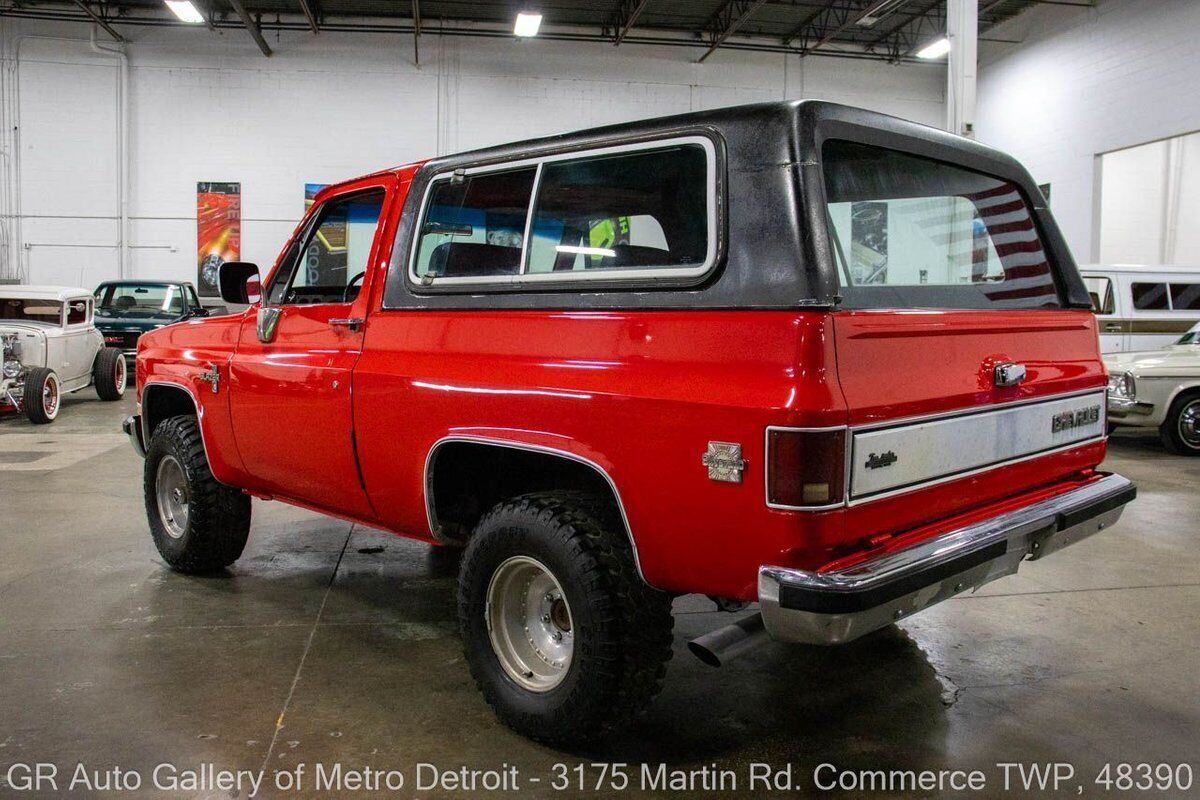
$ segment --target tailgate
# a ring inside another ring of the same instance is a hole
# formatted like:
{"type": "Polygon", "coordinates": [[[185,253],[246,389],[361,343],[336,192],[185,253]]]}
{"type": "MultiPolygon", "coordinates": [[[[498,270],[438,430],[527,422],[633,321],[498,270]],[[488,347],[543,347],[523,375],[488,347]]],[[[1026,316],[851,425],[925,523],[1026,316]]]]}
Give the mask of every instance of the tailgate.
{"type": "Polygon", "coordinates": [[[947,514],[987,502],[999,495],[1046,484],[1080,471],[1078,457],[1055,457],[1104,441],[1104,371],[1097,352],[1094,317],[1086,311],[1024,310],[1000,311],[844,311],[833,316],[841,387],[849,409],[851,462],[848,491],[851,506],[908,494],[913,502],[889,505],[889,529],[919,523],[931,513],[947,514]],[[1009,363],[1025,367],[1025,378],[1012,386],[997,385],[996,368],[1009,363]],[[1003,481],[964,479],[1023,463],[1022,470],[1006,469],[1003,481]],[[940,486],[936,503],[925,502],[920,495],[940,486]],[[942,485],[963,480],[954,493],[942,485]]]}

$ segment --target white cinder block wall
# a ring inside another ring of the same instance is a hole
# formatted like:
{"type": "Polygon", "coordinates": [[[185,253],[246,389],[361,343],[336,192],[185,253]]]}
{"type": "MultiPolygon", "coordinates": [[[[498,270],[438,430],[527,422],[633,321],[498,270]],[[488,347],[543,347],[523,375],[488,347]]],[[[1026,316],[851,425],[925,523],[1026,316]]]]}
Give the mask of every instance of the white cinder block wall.
{"type": "MultiPolygon", "coordinates": [[[[936,125],[943,120],[944,66],[932,65],[893,66],[877,62],[721,51],[699,66],[693,49],[423,36],[421,68],[413,66],[410,36],[288,33],[268,36],[276,56],[264,59],[244,31],[129,27],[131,165],[131,276],[194,279],[196,254],[195,189],[197,181],[241,181],[243,202],[242,256],[248,260],[269,264],[302,212],[304,183],[322,183],[433,155],[595,125],[733,104],[784,98],[818,97],[859,105],[936,125]]],[[[4,221],[0,242],[7,270],[19,265],[26,280],[90,285],[117,272],[117,59],[90,52],[87,27],[28,23],[6,19],[2,25],[5,158],[0,164],[4,221]],[[18,147],[19,180],[10,155],[18,147]],[[19,124],[19,142],[9,134],[19,124]]]]}
{"type": "Polygon", "coordinates": [[[1097,154],[1200,130],[1200,1],[1195,0],[1101,0],[1094,9],[1040,6],[991,31],[989,37],[1023,39],[1019,46],[994,44],[981,47],[976,135],[980,141],[1011,152],[1025,164],[1040,183],[1052,183],[1051,207],[1079,262],[1091,261],[1099,255],[1098,187],[1093,184],[1097,154]]]}

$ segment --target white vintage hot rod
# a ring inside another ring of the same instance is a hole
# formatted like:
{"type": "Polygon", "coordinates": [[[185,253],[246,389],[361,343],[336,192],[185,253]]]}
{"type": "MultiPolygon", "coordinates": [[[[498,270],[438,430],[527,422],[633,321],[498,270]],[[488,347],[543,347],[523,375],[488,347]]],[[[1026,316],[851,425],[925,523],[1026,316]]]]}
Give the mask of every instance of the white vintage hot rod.
{"type": "Polygon", "coordinates": [[[123,396],[126,383],[126,365],[120,349],[104,346],[103,337],[93,323],[93,296],[89,290],[68,286],[0,286],[0,409],[23,410],[31,422],[42,425],[51,422],[58,416],[62,395],[94,385],[101,400],[118,400],[123,396]]]}

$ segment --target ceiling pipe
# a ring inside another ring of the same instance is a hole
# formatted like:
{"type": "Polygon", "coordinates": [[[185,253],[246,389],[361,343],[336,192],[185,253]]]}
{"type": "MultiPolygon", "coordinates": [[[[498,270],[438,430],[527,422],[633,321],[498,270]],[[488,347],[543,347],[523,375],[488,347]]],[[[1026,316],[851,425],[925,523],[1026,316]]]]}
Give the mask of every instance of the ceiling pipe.
{"type": "Polygon", "coordinates": [[[118,158],[118,201],[119,211],[117,245],[118,251],[118,260],[117,271],[118,279],[130,278],[128,233],[129,211],[129,69],[128,58],[123,42],[119,50],[100,45],[96,37],[96,28],[92,27],[90,41],[91,49],[97,53],[118,58],[119,73],[118,84],[118,140],[117,144],[118,158]]]}
{"type": "Polygon", "coordinates": [[[120,34],[105,20],[98,15],[82,0],[71,0],[75,5],[82,9],[91,20],[102,28],[116,41],[123,44],[125,41],[124,37],[120,34]]]}

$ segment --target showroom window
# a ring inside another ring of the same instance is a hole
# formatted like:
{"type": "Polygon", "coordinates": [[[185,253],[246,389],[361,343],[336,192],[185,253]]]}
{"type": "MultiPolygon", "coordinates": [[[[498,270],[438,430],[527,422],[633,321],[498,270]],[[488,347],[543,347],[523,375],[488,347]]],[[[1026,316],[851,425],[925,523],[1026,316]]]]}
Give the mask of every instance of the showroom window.
{"type": "Polygon", "coordinates": [[[642,279],[700,276],[715,263],[716,225],[715,152],[707,138],[689,138],[544,158],[502,171],[460,171],[436,177],[428,189],[409,276],[422,285],[465,283],[524,284],[559,280],[642,279]]]}
{"type": "Polygon", "coordinates": [[[353,299],[364,276],[377,229],[385,194],[382,188],[329,199],[318,213],[316,226],[310,227],[301,244],[290,253],[286,275],[280,275],[273,281],[270,294],[272,303],[301,304],[340,302],[353,299]]]}

